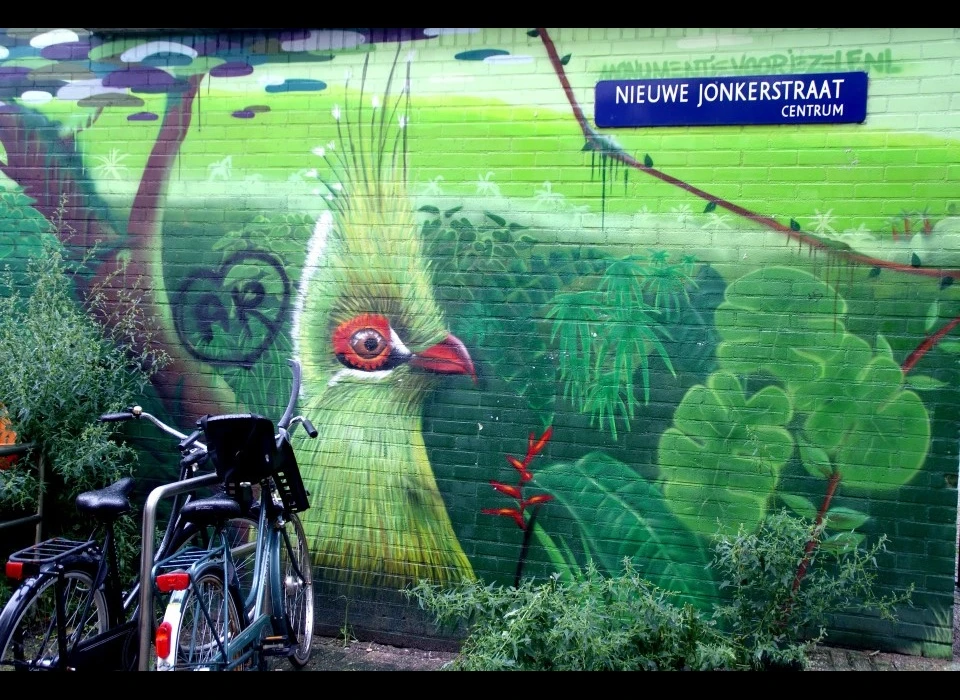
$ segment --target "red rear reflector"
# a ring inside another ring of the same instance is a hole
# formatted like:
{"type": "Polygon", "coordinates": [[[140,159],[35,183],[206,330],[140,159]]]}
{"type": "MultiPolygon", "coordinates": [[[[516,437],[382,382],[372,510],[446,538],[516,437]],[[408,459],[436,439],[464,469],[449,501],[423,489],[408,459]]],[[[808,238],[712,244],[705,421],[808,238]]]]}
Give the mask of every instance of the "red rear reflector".
{"type": "Polygon", "coordinates": [[[159,626],[155,635],[155,643],[157,654],[160,658],[166,658],[170,655],[171,647],[171,638],[172,626],[170,622],[164,621],[159,626]]]}
{"type": "Polygon", "coordinates": [[[157,588],[164,593],[175,591],[184,590],[188,588],[190,581],[190,576],[188,572],[181,571],[157,575],[156,580],[157,588]]]}
{"type": "Polygon", "coordinates": [[[7,561],[5,567],[6,576],[15,580],[21,580],[23,576],[23,562],[13,562],[7,561]]]}

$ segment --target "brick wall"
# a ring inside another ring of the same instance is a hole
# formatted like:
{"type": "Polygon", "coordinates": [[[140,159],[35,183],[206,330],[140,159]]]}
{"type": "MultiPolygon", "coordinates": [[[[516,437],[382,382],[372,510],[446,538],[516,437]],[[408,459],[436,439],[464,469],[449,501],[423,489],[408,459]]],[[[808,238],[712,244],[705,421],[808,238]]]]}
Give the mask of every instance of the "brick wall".
{"type": "MultiPolygon", "coordinates": [[[[914,603],[895,624],[854,613],[833,620],[831,641],[934,656],[950,656],[956,544],[958,295],[954,283],[960,264],[956,65],[960,52],[956,29],[495,29],[476,30],[111,31],[10,29],[0,34],[0,196],[11,222],[24,205],[53,220],[64,194],[69,250],[85,251],[98,239],[91,279],[121,278],[158,320],[159,340],[175,360],[151,387],[147,405],[185,426],[202,414],[245,409],[276,416],[287,398],[287,356],[305,366],[301,406],[322,434],[296,446],[313,506],[304,516],[316,560],[319,622],[331,634],[346,628],[381,640],[436,643],[437,632],[396,591],[419,577],[446,583],[467,575],[509,584],[516,576],[576,575],[590,559],[612,574],[627,556],[654,582],[706,605],[720,594],[709,563],[716,534],[755,529],[773,511],[830,519],[833,544],[891,541],[880,563],[879,586],[893,593],[915,585],[914,603]],[[866,117],[862,123],[787,123],[600,128],[593,119],[599,81],[726,79],[866,72],[866,117]]],[[[170,475],[165,444],[140,437],[142,477],[154,484],[170,475]]],[[[32,243],[15,225],[6,232],[4,261],[21,266],[32,243]]]]}

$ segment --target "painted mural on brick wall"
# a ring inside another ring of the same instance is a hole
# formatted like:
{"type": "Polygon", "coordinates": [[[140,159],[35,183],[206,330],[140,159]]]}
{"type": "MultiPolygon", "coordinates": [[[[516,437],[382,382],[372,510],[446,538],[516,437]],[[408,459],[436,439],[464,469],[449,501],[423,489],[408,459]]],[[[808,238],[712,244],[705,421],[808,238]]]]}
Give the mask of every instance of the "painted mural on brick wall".
{"type": "Polygon", "coordinates": [[[331,30],[132,37],[59,29],[0,32],[0,256],[15,268],[41,241],[16,223],[40,215],[69,223],[64,250],[96,252],[75,286],[80,297],[94,285],[137,291],[173,361],[154,378],[155,411],[185,425],[201,415],[242,410],[277,415],[286,395],[286,357],[298,357],[305,368],[300,408],[319,427],[320,439],[297,444],[312,507],[304,515],[320,583],[337,594],[375,596],[423,578],[442,583],[469,577],[510,582],[521,576],[575,576],[591,561],[613,574],[630,558],[652,582],[698,601],[720,596],[708,565],[715,534],[751,530],[779,509],[831,523],[826,546],[847,547],[891,537],[880,581],[892,591],[915,585],[915,603],[894,626],[856,617],[835,622],[851,642],[877,637],[900,651],[950,656],[954,574],[957,455],[956,433],[960,244],[957,124],[943,88],[957,45],[951,29],[831,33],[832,51],[808,49],[809,31],[633,30],[331,30]],[[865,124],[600,130],[589,116],[598,79],[798,73],[865,69],[871,85],[865,124]],[[943,67],[920,49],[935,44],[951,55],[943,67]]]}

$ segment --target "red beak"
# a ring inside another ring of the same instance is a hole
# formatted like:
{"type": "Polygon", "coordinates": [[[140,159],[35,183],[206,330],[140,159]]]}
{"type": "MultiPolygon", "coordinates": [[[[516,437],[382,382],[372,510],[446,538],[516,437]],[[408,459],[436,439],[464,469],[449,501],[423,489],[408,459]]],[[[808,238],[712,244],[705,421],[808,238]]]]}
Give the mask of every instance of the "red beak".
{"type": "Polygon", "coordinates": [[[454,335],[449,334],[446,339],[422,352],[415,354],[411,360],[410,364],[428,371],[444,374],[465,374],[471,376],[476,384],[475,369],[471,358],[464,344],[454,335]]]}

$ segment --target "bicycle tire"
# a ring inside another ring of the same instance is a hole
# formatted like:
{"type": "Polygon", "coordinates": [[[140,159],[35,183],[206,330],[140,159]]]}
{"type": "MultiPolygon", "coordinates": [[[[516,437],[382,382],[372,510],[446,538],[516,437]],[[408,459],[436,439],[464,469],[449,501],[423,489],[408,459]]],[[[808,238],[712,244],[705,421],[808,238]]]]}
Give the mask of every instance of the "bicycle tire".
{"type": "MultiPolygon", "coordinates": [[[[190,588],[172,593],[165,612],[163,622],[171,625],[169,655],[156,658],[155,670],[183,671],[188,670],[222,670],[228,662],[236,660],[244,650],[239,650],[226,661],[216,659],[220,654],[220,643],[237,635],[246,627],[245,617],[240,614],[243,609],[238,592],[225,584],[222,563],[210,563],[199,570],[194,576],[190,588]],[[225,596],[227,602],[226,611],[227,619],[223,619],[223,604],[225,596]],[[208,611],[210,620],[203,614],[204,609],[208,611]]],[[[252,659],[249,664],[240,665],[236,670],[243,670],[253,663],[252,659]]]]}
{"type": "MultiPolygon", "coordinates": [[[[27,579],[17,588],[0,613],[0,669],[28,670],[57,670],[59,655],[56,609],[56,574],[50,573],[27,579]]],[[[82,622],[78,619],[95,577],[95,564],[77,563],[68,566],[62,575],[65,579],[64,602],[67,618],[67,628],[73,631],[66,643],[70,649],[78,641],[87,640],[108,630],[112,617],[107,599],[102,589],[95,590],[86,618],[82,622]]]]}
{"type": "Polygon", "coordinates": [[[314,605],[312,563],[303,526],[297,514],[289,513],[283,527],[288,537],[280,537],[280,564],[281,586],[284,596],[284,611],[289,632],[296,644],[288,658],[295,669],[301,669],[306,666],[311,657],[314,622],[314,605]],[[289,539],[290,548],[285,544],[289,539]]]}

